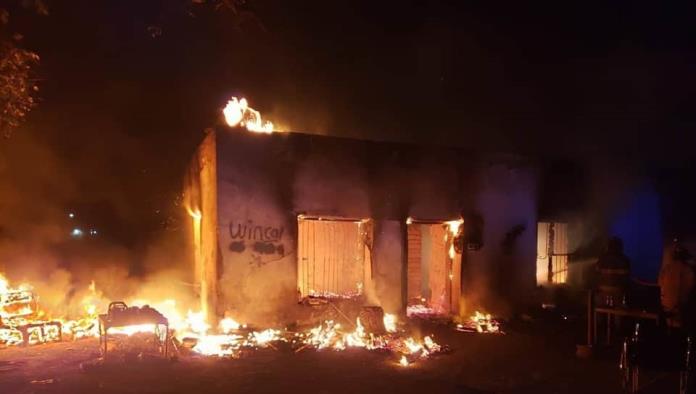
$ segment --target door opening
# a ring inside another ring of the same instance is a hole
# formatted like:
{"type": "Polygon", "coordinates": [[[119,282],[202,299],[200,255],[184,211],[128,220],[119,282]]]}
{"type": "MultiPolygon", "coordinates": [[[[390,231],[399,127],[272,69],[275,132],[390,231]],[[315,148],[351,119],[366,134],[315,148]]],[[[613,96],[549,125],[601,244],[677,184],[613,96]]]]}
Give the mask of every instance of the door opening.
{"type": "Polygon", "coordinates": [[[443,314],[458,313],[461,290],[461,250],[455,247],[455,241],[460,231],[461,220],[445,222],[421,222],[409,220],[407,227],[407,292],[408,302],[407,313],[412,314],[443,314]]]}

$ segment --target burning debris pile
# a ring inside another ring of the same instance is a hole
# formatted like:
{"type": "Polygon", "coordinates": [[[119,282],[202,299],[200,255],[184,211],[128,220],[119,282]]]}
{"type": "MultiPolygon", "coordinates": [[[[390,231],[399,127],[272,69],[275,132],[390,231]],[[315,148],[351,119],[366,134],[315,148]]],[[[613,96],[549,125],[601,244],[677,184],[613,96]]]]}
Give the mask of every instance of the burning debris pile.
{"type": "Polygon", "coordinates": [[[189,346],[194,353],[205,356],[211,356],[237,358],[241,356],[244,352],[258,349],[271,348],[276,349],[275,343],[288,341],[283,331],[275,329],[267,329],[258,331],[254,330],[246,325],[239,324],[234,319],[226,318],[219,323],[218,333],[212,334],[207,333],[207,327],[202,331],[196,332],[190,331],[181,335],[177,335],[178,340],[185,346],[189,346]]]}
{"type": "MultiPolygon", "coordinates": [[[[351,348],[386,352],[396,355],[400,364],[406,366],[441,352],[445,349],[427,335],[420,340],[408,335],[405,330],[400,329],[395,315],[384,313],[380,307],[364,307],[353,324],[344,314],[345,324],[332,320],[325,320],[316,326],[305,329],[270,329],[256,330],[229,317],[222,319],[216,330],[212,330],[201,313],[189,312],[184,316],[177,311],[175,302],[170,300],[150,306],[134,307],[121,302],[110,302],[107,313],[100,315],[96,314],[97,304],[102,300],[86,299],[84,315],[77,319],[50,319],[48,314],[42,310],[30,287],[25,285],[10,289],[8,281],[0,276],[0,344],[5,346],[32,345],[66,339],[77,339],[89,337],[99,337],[102,357],[114,351],[123,355],[158,354],[165,357],[171,354],[181,355],[187,351],[196,355],[238,358],[246,352],[266,348],[277,349],[281,343],[297,352],[309,349],[340,351],[351,348]]],[[[96,290],[93,283],[90,287],[90,293],[96,297],[96,290]]]]}
{"type": "MultiPolygon", "coordinates": [[[[175,301],[171,299],[149,305],[144,301],[136,301],[141,307],[128,306],[123,302],[110,302],[107,314],[97,315],[97,308],[104,303],[92,282],[89,292],[82,301],[84,313],[76,319],[54,318],[40,308],[37,298],[27,284],[11,289],[7,280],[0,276],[0,346],[33,345],[66,339],[99,337],[102,357],[114,351],[123,355],[148,355],[171,356],[190,355],[238,358],[253,350],[289,348],[297,353],[311,349],[318,351],[343,351],[351,348],[382,352],[396,356],[393,360],[403,367],[445,351],[446,347],[437,344],[431,336],[416,337],[409,335],[405,326],[399,323],[395,315],[386,313],[379,307],[362,307],[356,318],[352,319],[332,305],[340,314],[334,318],[320,320],[320,323],[303,328],[267,329],[254,329],[229,317],[223,318],[214,330],[202,314],[190,310],[184,315],[179,312],[175,301]]],[[[498,322],[488,314],[476,312],[467,323],[456,325],[459,331],[486,333],[501,333],[498,322]]]]}
{"type": "Polygon", "coordinates": [[[501,334],[504,332],[500,330],[500,323],[489,314],[475,311],[474,315],[472,315],[466,323],[459,323],[456,327],[458,331],[484,333],[497,334],[501,334]]]}
{"type": "Polygon", "coordinates": [[[340,351],[350,348],[362,348],[368,350],[382,350],[400,355],[399,364],[407,366],[420,359],[426,359],[432,355],[443,352],[444,348],[433,341],[430,336],[425,336],[421,342],[412,337],[407,337],[396,328],[396,316],[389,314],[384,314],[384,334],[368,333],[358,317],[352,331],[344,329],[341,324],[333,321],[326,321],[307,332],[296,334],[296,339],[303,345],[295,351],[300,351],[308,347],[318,350],[329,350],[340,351]]]}
{"type": "Polygon", "coordinates": [[[195,333],[190,332],[177,337],[184,345],[188,344],[192,351],[201,355],[238,358],[246,351],[263,348],[277,349],[281,343],[289,346],[297,353],[308,349],[342,351],[350,348],[380,351],[396,354],[409,365],[418,360],[426,359],[432,355],[443,352],[444,348],[436,343],[427,335],[422,341],[406,335],[404,331],[398,330],[396,315],[381,313],[381,308],[367,307],[372,313],[361,313],[361,316],[356,318],[355,323],[349,322],[345,325],[332,320],[327,320],[314,327],[305,330],[275,329],[268,329],[261,331],[255,331],[228,318],[222,321],[218,329],[219,334],[195,333]],[[381,316],[381,321],[375,322],[375,315],[381,316]],[[362,319],[369,320],[370,324],[364,324],[362,319]]]}
{"type": "Polygon", "coordinates": [[[53,341],[58,341],[62,339],[62,327],[61,322],[42,319],[37,309],[37,303],[34,295],[31,290],[23,288],[14,289],[2,288],[3,284],[0,281],[0,344],[9,345],[30,344],[34,344],[53,341]]]}
{"type": "MultiPolygon", "coordinates": [[[[24,284],[15,288],[11,287],[8,280],[0,273],[0,346],[32,345],[63,340],[64,337],[76,339],[97,335],[96,314],[96,305],[90,304],[85,304],[84,315],[72,320],[61,318],[51,318],[46,311],[42,310],[37,297],[34,293],[31,286],[24,284]]],[[[94,283],[91,284],[90,291],[95,292],[94,283]]]]}

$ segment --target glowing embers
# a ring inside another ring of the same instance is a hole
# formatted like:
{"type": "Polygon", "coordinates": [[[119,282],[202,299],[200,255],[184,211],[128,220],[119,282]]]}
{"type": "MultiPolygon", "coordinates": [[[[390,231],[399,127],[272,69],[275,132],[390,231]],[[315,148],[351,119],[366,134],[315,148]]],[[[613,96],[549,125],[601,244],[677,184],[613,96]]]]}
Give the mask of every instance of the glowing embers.
{"type": "Polygon", "coordinates": [[[491,316],[491,314],[475,311],[474,315],[470,316],[466,322],[457,324],[457,330],[465,332],[487,333],[494,334],[502,334],[499,322],[491,316]]]}
{"type": "Polygon", "coordinates": [[[308,298],[311,298],[307,302],[311,304],[315,302],[320,302],[317,300],[315,301],[311,300],[312,298],[327,299],[353,299],[362,296],[362,283],[357,283],[355,291],[345,291],[342,293],[338,293],[330,291],[316,291],[313,289],[309,290],[308,298]]]}
{"type": "Polygon", "coordinates": [[[223,114],[225,118],[226,123],[231,127],[241,126],[252,132],[263,133],[271,133],[275,132],[273,123],[269,121],[263,121],[260,113],[249,106],[247,100],[244,98],[238,99],[232,96],[223,110],[223,114]]]}
{"type": "Polygon", "coordinates": [[[298,339],[304,344],[314,347],[319,350],[325,349],[344,350],[349,347],[364,348],[368,350],[381,349],[386,347],[388,338],[386,337],[367,333],[359,318],[357,318],[356,323],[352,331],[345,330],[343,326],[339,323],[329,320],[314,328],[305,333],[301,333],[297,334],[298,339]]]}
{"type": "Polygon", "coordinates": [[[207,335],[197,339],[195,344],[192,349],[193,351],[202,355],[224,357],[238,356],[244,336],[229,334],[225,334],[223,335],[207,335]]]}
{"type": "Polygon", "coordinates": [[[407,314],[407,317],[412,318],[430,319],[439,318],[443,318],[447,317],[446,310],[440,307],[436,306],[431,306],[426,303],[423,299],[422,303],[418,303],[407,306],[406,310],[407,314]]]}
{"type": "Polygon", "coordinates": [[[256,331],[251,329],[245,324],[241,324],[229,317],[222,319],[214,333],[209,333],[210,327],[202,318],[201,314],[189,312],[186,323],[177,330],[176,338],[184,344],[188,344],[194,353],[206,356],[231,357],[239,357],[243,350],[251,350],[270,347],[274,348],[273,342],[283,342],[287,341],[285,332],[280,330],[268,329],[256,331]]]}
{"type": "Polygon", "coordinates": [[[196,353],[207,356],[230,357],[238,357],[243,349],[251,350],[263,348],[274,348],[273,342],[286,342],[287,340],[283,331],[272,329],[267,329],[262,331],[251,331],[244,333],[234,333],[203,335],[195,340],[195,344],[191,349],[196,353]]]}
{"type": "Polygon", "coordinates": [[[431,337],[425,336],[422,340],[418,340],[411,336],[407,337],[403,331],[399,331],[396,327],[396,316],[388,314],[384,314],[384,326],[387,332],[383,334],[368,332],[359,317],[351,330],[345,328],[342,324],[328,320],[304,333],[296,334],[298,341],[304,345],[295,351],[300,351],[308,347],[312,347],[318,350],[328,350],[341,351],[351,348],[362,348],[368,350],[377,350],[388,351],[395,354],[399,357],[399,365],[407,367],[418,360],[426,359],[433,355],[444,351],[443,347],[434,342],[431,337]]]}
{"type": "Polygon", "coordinates": [[[198,355],[236,358],[241,356],[244,352],[267,348],[276,349],[281,342],[295,349],[295,353],[308,349],[340,351],[352,348],[357,349],[384,351],[394,354],[409,365],[443,351],[444,349],[427,336],[420,340],[407,335],[404,331],[398,329],[396,316],[389,314],[383,314],[383,330],[379,332],[372,331],[379,325],[363,323],[358,316],[354,324],[350,323],[344,325],[332,320],[327,320],[316,326],[305,331],[295,331],[271,329],[254,331],[238,323],[223,320],[218,329],[219,334],[189,333],[190,337],[182,338],[183,343],[190,343],[191,350],[198,355]],[[231,327],[228,331],[222,327],[231,327]]]}

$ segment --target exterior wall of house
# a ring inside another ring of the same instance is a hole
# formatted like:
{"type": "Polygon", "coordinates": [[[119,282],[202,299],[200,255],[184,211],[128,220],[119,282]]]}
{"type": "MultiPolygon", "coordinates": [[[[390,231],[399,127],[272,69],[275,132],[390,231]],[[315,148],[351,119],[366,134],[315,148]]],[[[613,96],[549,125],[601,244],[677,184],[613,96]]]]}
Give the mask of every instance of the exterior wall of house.
{"type": "MultiPolygon", "coordinates": [[[[380,304],[388,311],[403,311],[407,297],[407,241],[405,221],[407,217],[425,220],[451,220],[474,212],[484,219],[484,245],[482,250],[467,252],[463,259],[462,276],[506,273],[516,285],[505,283],[499,287],[497,281],[462,278],[465,297],[476,298],[472,291],[494,294],[526,290],[535,278],[536,179],[534,169],[529,165],[517,163],[511,166],[508,158],[481,158],[458,150],[364,141],[290,133],[256,134],[234,129],[220,128],[216,132],[217,172],[217,206],[220,310],[226,310],[247,321],[277,319],[289,319],[297,299],[297,215],[373,219],[373,241],[371,247],[371,288],[365,289],[369,301],[380,304]]],[[[464,301],[464,306],[472,306],[473,302],[464,301]]]]}
{"type": "Polygon", "coordinates": [[[524,167],[496,164],[492,164],[480,169],[477,175],[478,180],[476,190],[472,190],[474,201],[472,210],[483,219],[483,246],[480,250],[466,253],[463,265],[468,274],[463,285],[465,296],[463,302],[473,310],[480,306],[504,312],[509,308],[530,302],[536,282],[537,191],[536,186],[536,172],[524,167]]]}
{"type": "Polygon", "coordinates": [[[297,299],[296,278],[297,222],[292,210],[292,172],[288,166],[291,161],[284,156],[284,141],[265,135],[245,135],[238,131],[221,130],[217,132],[218,180],[218,233],[220,256],[220,292],[222,308],[247,322],[273,322],[273,318],[282,321],[293,318],[289,315],[297,299]]]}

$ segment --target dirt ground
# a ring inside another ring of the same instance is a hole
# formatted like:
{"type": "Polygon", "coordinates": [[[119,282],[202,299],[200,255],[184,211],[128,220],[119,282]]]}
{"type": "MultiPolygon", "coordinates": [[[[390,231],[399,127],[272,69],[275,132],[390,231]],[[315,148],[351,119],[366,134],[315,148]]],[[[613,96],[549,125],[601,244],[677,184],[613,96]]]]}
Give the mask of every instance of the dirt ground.
{"type": "MultiPolygon", "coordinates": [[[[617,356],[614,351],[588,360],[576,358],[574,345],[581,333],[582,322],[550,325],[535,324],[507,329],[506,335],[487,335],[462,333],[443,326],[423,326],[422,333],[434,333],[437,341],[450,347],[450,352],[407,367],[398,366],[394,355],[357,349],[340,352],[307,350],[297,353],[289,349],[259,350],[240,359],[182,357],[177,361],[145,361],[111,364],[85,370],[80,364],[89,364],[98,358],[98,342],[94,339],[29,347],[0,350],[0,393],[284,393],[292,392],[315,393],[466,393],[620,393],[617,356]]],[[[676,392],[676,374],[645,374],[640,377],[646,385],[646,392],[665,393],[676,392]]]]}

